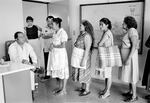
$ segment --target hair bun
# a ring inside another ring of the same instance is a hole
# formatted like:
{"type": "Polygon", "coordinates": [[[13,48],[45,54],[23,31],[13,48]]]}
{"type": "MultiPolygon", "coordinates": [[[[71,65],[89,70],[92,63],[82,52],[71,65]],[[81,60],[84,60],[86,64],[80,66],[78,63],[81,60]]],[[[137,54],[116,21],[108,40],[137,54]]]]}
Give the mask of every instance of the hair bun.
{"type": "Polygon", "coordinates": [[[59,18],[57,18],[59,22],[62,22],[62,19],[58,17],[59,18]]]}

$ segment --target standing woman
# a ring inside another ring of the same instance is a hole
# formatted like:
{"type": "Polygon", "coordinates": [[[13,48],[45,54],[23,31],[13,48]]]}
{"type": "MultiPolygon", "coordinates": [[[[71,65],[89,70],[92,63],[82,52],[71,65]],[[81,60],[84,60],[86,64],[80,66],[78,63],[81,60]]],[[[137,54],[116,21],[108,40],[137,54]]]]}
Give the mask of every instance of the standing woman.
{"type": "Polygon", "coordinates": [[[61,25],[62,19],[58,18],[54,18],[53,21],[53,28],[55,31],[54,35],[53,33],[53,38],[52,43],[50,47],[51,51],[51,56],[52,57],[48,58],[48,62],[51,62],[49,63],[48,64],[47,68],[50,72],[50,76],[51,74],[52,78],[57,78],[59,83],[59,88],[54,89],[53,93],[56,94],[62,95],[66,94],[66,87],[67,81],[69,77],[69,73],[68,60],[66,48],[66,43],[68,39],[68,35],[67,34],[63,28],[61,28],[61,25]]]}
{"type": "MultiPolygon", "coordinates": [[[[109,47],[113,45],[114,45],[113,39],[113,35],[111,31],[112,25],[111,26],[111,21],[107,18],[103,18],[99,21],[99,25],[100,29],[104,32],[103,33],[102,37],[98,45],[99,47],[103,46],[101,47],[109,47]]],[[[105,88],[104,90],[100,92],[100,96],[99,97],[103,99],[104,99],[110,96],[110,90],[112,82],[112,72],[111,74],[112,70],[112,67],[106,67],[102,68],[104,71],[105,84],[105,88]]]]}
{"type": "Polygon", "coordinates": [[[76,90],[80,92],[79,96],[85,96],[89,94],[90,94],[90,90],[89,90],[91,79],[91,67],[90,69],[91,61],[91,52],[93,41],[93,26],[86,20],[85,20],[83,21],[82,22],[80,26],[80,34],[77,39],[75,43],[74,44],[74,50],[75,50],[75,48],[80,51],[77,51],[73,51],[72,58],[72,62],[71,60],[73,69],[72,75],[73,79],[73,81],[77,82],[75,81],[77,81],[82,84],[81,88],[79,88],[76,90]],[[81,54],[78,53],[81,51],[83,51],[82,54],[82,56],[76,56],[81,54]]]}
{"type": "Polygon", "coordinates": [[[123,25],[123,29],[127,31],[127,32],[123,38],[122,46],[121,50],[122,60],[123,61],[122,74],[121,72],[122,76],[121,77],[122,81],[129,83],[129,92],[125,93],[122,94],[125,96],[129,96],[124,100],[127,102],[132,102],[137,100],[138,99],[136,93],[136,83],[138,82],[139,78],[139,72],[138,59],[138,55],[139,37],[138,33],[136,29],[137,29],[137,23],[135,19],[136,18],[130,17],[132,16],[128,16],[124,18],[123,25]]]}
{"type": "Polygon", "coordinates": [[[27,26],[25,28],[26,35],[29,43],[30,43],[34,50],[37,56],[38,60],[38,66],[40,67],[44,67],[44,57],[42,48],[40,38],[39,40],[40,36],[40,32],[43,30],[38,26],[33,24],[34,19],[30,16],[29,15],[26,19],[27,26]]]}

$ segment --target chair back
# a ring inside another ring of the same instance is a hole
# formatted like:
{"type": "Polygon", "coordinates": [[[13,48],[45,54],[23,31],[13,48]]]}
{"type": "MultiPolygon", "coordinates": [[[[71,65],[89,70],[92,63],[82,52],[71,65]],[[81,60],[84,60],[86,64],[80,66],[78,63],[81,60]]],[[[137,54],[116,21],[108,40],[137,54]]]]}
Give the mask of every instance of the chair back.
{"type": "Polygon", "coordinates": [[[5,61],[9,61],[10,60],[9,56],[8,51],[10,45],[16,41],[14,40],[9,40],[5,42],[5,61]]]}

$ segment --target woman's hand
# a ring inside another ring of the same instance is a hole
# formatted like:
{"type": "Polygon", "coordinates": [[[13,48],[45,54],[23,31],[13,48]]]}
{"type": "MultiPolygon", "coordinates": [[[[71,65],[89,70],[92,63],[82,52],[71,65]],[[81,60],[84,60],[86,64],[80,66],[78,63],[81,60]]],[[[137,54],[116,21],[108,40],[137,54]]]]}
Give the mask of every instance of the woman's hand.
{"type": "Polygon", "coordinates": [[[39,37],[39,38],[44,36],[44,34],[40,32],[39,37]]]}
{"type": "Polygon", "coordinates": [[[130,58],[128,59],[124,62],[124,65],[129,65],[131,60],[130,58]]]}
{"type": "Polygon", "coordinates": [[[53,44],[50,44],[49,49],[49,51],[52,51],[53,47],[53,44]]]}
{"type": "Polygon", "coordinates": [[[100,42],[98,42],[97,45],[99,47],[100,42]]]}
{"type": "Polygon", "coordinates": [[[82,60],[80,64],[81,67],[85,67],[85,60],[82,60]]]}

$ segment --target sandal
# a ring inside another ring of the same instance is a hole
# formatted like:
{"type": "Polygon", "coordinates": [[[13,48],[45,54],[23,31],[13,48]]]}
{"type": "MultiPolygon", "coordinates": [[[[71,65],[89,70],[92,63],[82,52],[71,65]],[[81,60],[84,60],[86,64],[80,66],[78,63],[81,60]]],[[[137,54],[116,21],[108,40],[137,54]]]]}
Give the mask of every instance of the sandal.
{"type": "Polygon", "coordinates": [[[101,95],[98,97],[104,99],[110,97],[110,93],[106,93],[101,95]]]}
{"type": "Polygon", "coordinates": [[[105,93],[104,89],[103,91],[101,91],[97,94],[102,95],[105,93]]]}
{"type": "Polygon", "coordinates": [[[143,98],[150,100],[150,95],[147,95],[143,98]]]}
{"type": "Polygon", "coordinates": [[[56,94],[59,96],[62,96],[67,94],[67,92],[63,90],[62,90],[56,94]]]}
{"type": "Polygon", "coordinates": [[[81,96],[85,96],[90,94],[92,92],[88,91],[83,91],[85,92],[82,92],[78,95],[81,96]]]}
{"type": "Polygon", "coordinates": [[[136,97],[132,98],[134,97],[127,98],[126,100],[123,101],[128,102],[134,102],[138,100],[138,99],[137,95],[136,97]]]}
{"type": "Polygon", "coordinates": [[[82,92],[84,92],[86,90],[82,88],[78,88],[76,89],[75,90],[75,91],[82,92]]]}
{"type": "Polygon", "coordinates": [[[61,90],[58,88],[57,88],[52,91],[54,95],[55,94],[56,94],[60,92],[61,90]]]}
{"type": "Polygon", "coordinates": [[[125,92],[127,93],[122,93],[123,96],[130,96],[134,95],[130,92],[125,92]]]}

